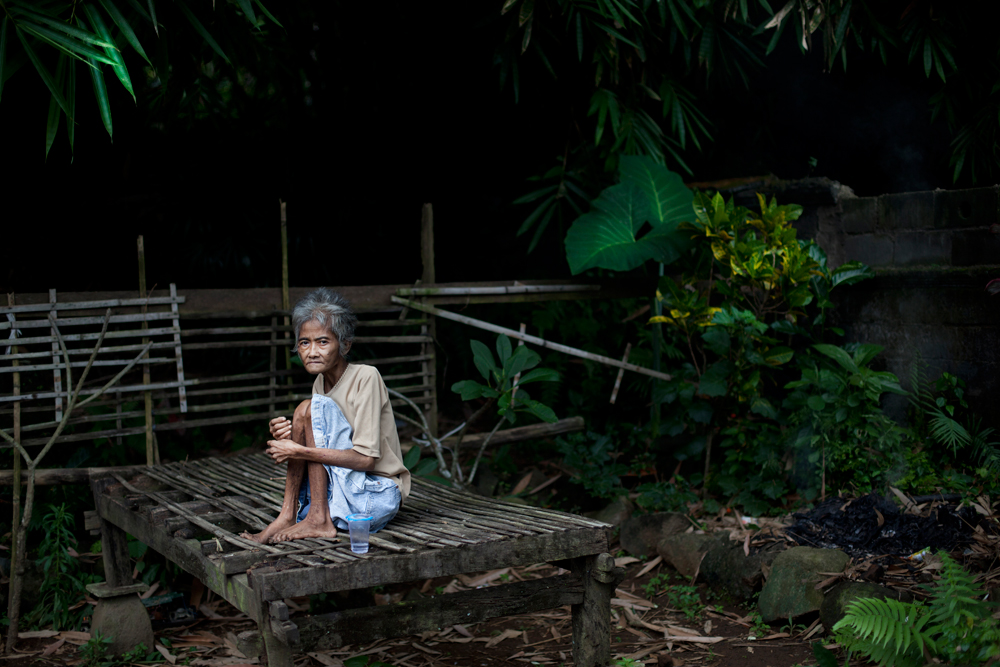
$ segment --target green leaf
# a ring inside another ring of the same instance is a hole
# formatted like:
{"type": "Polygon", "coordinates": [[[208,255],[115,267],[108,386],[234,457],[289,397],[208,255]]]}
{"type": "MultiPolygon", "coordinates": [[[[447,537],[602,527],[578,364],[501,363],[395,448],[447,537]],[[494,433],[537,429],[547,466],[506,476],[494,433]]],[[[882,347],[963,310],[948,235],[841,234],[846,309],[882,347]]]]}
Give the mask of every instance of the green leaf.
{"type": "Polygon", "coordinates": [[[31,34],[62,52],[80,59],[89,58],[112,65],[114,61],[102,52],[84,43],[52,30],[26,22],[21,22],[18,26],[19,31],[23,30],[31,34]]]}
{"type": "MultiPolygon", "coordinates": [[[[26,10],[22,7],[18,7],[18,12],[29,18],[33,21],[41,23],[49,26],[57,31],[61,32],[82,42],[91,44],[98,47],[113,48],[117,48],[113,40],[102,37],[87,30],[75,27],[61,20],[34,11],[26,10]]],[[[30,24],[21,21],[20,27],[26,27],[30,24]]]]}
{"type": "Polygon", "coordinates": [[[417,464],[420,459],[420,447],[421,446],[414,444],[404,456],[403,460],[403,464],[408,470],[412,470],[415,465],[417,464]]]}
{"type": "Polygon", "coordinates": [[[844,368],[854,373],[858,373],[859,369],[850,355],[846,351],[839,347],[827,344],[814,344],[813,348],[825,355],[831,358],[844,368]]]}
{"type": "MultiPolygon", "coordinates": [[[[227,62],[231,64],[229,59],[215,40],[196,16],[191,11],[182,0],[176,0],[177,5],[194,28],[217,54],[227,62]]],[[[152,12],[152,0],[150,0],[151,14],[152,12]]]]}
{"type": "Polygon", "coordinates": [[[825,401],[819,396],[814,395],[807,398],[807,403],[808,407],[814,411],[820,411],[825,409],[826,405],[825,401]]]}
{"type": "Polygon", "coordinates": [[[713,352],[721,356],[727,355],[731,346],[731,339],[729,334],[723,327],[707,327],[701,334],[707,348],[713,352]]]}
{"type": "Polygon", "coordinates": [[[702,376],[699,383],[698,393],[705,396],[714,397],[726,396],[728,389],[728,376],[733,370],[733,365],[727,360],[720,360],[711,365],[702,376]]]}
{"type": "Polygon", "coordinates": [[[256,3],[261,12],[277,25],[283,28],[283,26],[266,8],[263,4],[261,0],[255,0],[256,3]]]}
{"type": "Polygon", "coordinates": [[[2,93],[5,80],[4,75],[4,69],[6,61],[6,49],[7,33],[8,19],[6,13],[0,20],[0,100],[2,100],[2,93]]]}
{"type": "Polygon", "coordinates": [[[499,371],[492,354],[487,346],[481,342],[473,339],[470,343],[473,353],[474,363],[481,374],[489,383],[492,378],[491,373],[499,371]]]}
{"type": "Polygon", "coordinates": [[[425,458],[418,463],[415,468],[411,471],[414,476],[424,476],[430,473],[437,471],[437,461],[432,458],[425,458]]]}
{"type": "Polygon", "coordinates": [[[781,346],[772,348],[764,355],[766,363],[772,366],[782,365],[790,361],[794,355],[794,351],[788,347],[781,346]]]}
{"type": "Polygon", "coordinates": [[[121,31],[122,35],[125,39],[132,47],[147,63],[152,64],[135,34],[133,29],[116,5],[110,0],[97,0],[101,5],[121,31]]]}
{"type": "MultiPolygon", "coordinates": [[[[519,393],[514,399],[526,408],[531,414],[548,423],[553,423],[558,419],[554,411],[549,407],[535,400],[522,400],[519,393]]],[[[514,414],[512,412],[508,414],[514,414]]]]}
{"type": "Polygon", "coordinates": [[[713,407],[706,401],[695,401],[690,406],[688,410],[688,416],[694,421],[698,423],[707,424],[711,421],[714,411],[713,407]]]}
{"type": "Polygon", "coordinates": [[[778,412],[771,402],[766,399],[759,397],[755,397],[751,403],[751,412],[758,414],[770,419],[778,419],[778,412]]]}
{"type": "MultiPolygon", "coordinates": [[[[118,48],[104,50],[112,60],[113,69],[116,75],[122,84],[131,95],[135,102],[135,95],[128,71],[123,58],[118,48]]],[[[109,41],[112,39],[109,31],[100,14],[94,6],[88,3],[84,7],[87,17],[94,26],[96,32],[109,41]]]]}
{"type": "Polygon", "coordinates": [[[512,351],[512,345],[508,336],[502,334],[497,337],[496,348],[499,361],[499,366],[502,368],[508,365],[508,361],[511,357],[512,351]]]}
{"type": "Polygon", "coordinates": [[[560,379],[560,375],[555,369],[541,368],[536,368],[523,375],[519,380],[519,385],[527,384],[527,383],[539,381],[557,381],[560,379]]]}
{"type": "Polygon", "coordinates": [[[109,137],[113,137],[112,120],[108,95],[102,71],[97,63],[91,61],[90,73],[92,78],[94,93],[98,106],[102,120],[109,134],[109,137]]]}
{"type": "Polygon", "coordinates": [[[675,227],[678,223],[691,220],[694,216],[693,209],[693,196],[691,190],[685,186],[680,176],[646,156],[622,156],[619,169],[623,183],[634,183],[646,196],[649,216],[646,220],[655,227],[669,224],[675,227]]]}
{"type": "Polygon", "coordinates": [[[481,397],[483,394],[483,390],[488,388],[472,380],[464,380],[455,383],[451,386],[452,391],[461,395],[462,400],[466,401],[481,397]]]}
{"type": "Polygon", "coordinates": [[[853,284],[862,280],[876,276],[874,271],[866,265],[857,261],[852,261],[841,265],[831,273],[831,280],[833,288],[841,284],[853,284]]]}
{"type": "Polygon", "coordinates": [[[540,355],[525,346],[518,346],[511,357],[506,369],[507,377],[512,378],[523,371],[537,366],[541,361],[540,355]]]}
{"type": "Polygon", "coordinates": [[[884,349],[882,346],[871,344],[861,344],[854,350],[853,359],[858,367],[862,367],[867,366],[869,362],[875,358],[884,349]]]}
{"type": "MultiPolygon", "coordinates": [[[[17,36],[21,42],[24,49],[39,75],[62,110],[69,116],[70,112],[69,106],[64,97],[56,82],[37,56],[20,29],[16,29],[17,36]]],[[[96,63],[92,66],[96,67],[96,63]]]]}
{"type": "Polygon", "coordinates": [[[252,25],[257,26],[257,18],[250,0],[237,0],[237,3],[252,25]]]}
{"type": "Polygon", "coordinates": [[[158,37],[158,25],[154,3],[154,0],[147,0],[147,3],[149,11],[149,18],[153,24],[154,30],[158,37]]]}

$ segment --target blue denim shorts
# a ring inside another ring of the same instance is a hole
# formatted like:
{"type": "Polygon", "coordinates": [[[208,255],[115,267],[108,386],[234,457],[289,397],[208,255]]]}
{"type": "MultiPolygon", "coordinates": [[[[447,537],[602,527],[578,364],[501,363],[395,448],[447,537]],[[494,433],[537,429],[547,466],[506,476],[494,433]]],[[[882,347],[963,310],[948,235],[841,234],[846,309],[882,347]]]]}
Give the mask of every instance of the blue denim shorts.
{"type": "MultiPolygon", "coordinates": [[[[345,517],[350,514],[361,513],[373,515],[370,532],[375,532],[383,528],[398,512],[401,502],[401,494],[396,484],[388,478],[336,466],[324,465],[329,477],[328,498],[330,516],[335,526],[340,530],[349,529],[345,517]]],[[[353,448],[352,440],[353,429],[335,402],[325,395],[313,394],[311,401],[311,414],[313,435],[317,448],[348,450],[353,448]]],[[[306,475],[299,496],[300,509],[297,515],[297,521],[302,521],[308,513],[311,499],[308,475],[306,475]]]]}

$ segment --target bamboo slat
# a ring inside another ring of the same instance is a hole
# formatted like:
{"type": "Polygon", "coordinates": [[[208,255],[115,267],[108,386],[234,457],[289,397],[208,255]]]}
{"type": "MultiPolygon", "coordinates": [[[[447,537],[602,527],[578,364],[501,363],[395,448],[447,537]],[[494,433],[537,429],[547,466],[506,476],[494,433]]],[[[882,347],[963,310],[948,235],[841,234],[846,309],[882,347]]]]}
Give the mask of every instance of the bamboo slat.
{"type": "MultiPolygon", "coordinates": [[[[91,301],[58,303],[58,310],[62,311],[73,310],[93,310],[111,308],[121,308],[140,307],[144,305],[159,305],[182,304],[186,301],[184,296],[137,298],[131,299],[114,299],[91,301]]],[[[13,306],[0,307],[0,316],[9,313],[37,313],[55,310],[51,304],[26,304],[13,306]]]]}

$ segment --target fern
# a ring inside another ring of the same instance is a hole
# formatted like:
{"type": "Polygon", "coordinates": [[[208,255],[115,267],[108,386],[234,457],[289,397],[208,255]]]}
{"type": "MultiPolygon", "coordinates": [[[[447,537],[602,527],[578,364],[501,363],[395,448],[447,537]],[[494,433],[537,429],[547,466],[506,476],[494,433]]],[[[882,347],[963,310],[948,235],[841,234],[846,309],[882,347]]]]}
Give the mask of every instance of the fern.
{"type": "Polygon", "coordinates": [[[972,575],[946,554],[941,554],[942,565],[941,580],[934,586],[926,586],[930,594],[928,604],[902,602],[890,599],[859,598],[847,606],[845,616],[833,628],[839,642],[851,653],[860,653],[884,667],[917,667],[925,663],[925,655],[932,655],[954,664],[979,664],[1000,657],[1000,628],[992,615],[994,605],[983,600],[983,593],[972,575]]]}
{"type": "Polygon", "coordinates": [[[859,652],[885,667],[898,666],[902,667],[917,666],[921,664],[925,645],[933,651],[934,641],[924,629],[931,617],[922,605],[890,599],[861,598],[851,602],[847,608],[844,618],[835,625],[833,630],[838,633],[838,641],[852,653],[859,652]],[[841,632],[847,629],[851,632],[841,632]]]}

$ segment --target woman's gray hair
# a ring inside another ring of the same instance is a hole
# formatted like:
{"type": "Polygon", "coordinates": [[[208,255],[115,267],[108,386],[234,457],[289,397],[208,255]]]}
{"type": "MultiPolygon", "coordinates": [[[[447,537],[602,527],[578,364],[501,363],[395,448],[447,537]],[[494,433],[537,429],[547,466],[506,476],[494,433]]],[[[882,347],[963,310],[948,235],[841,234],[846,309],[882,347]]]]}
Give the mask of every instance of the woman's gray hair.
{"type": "Polygon", "coordinates": [[[306,322],[314,321],[322,327],[328,327],[336,337],[340,345],[340,355],[346,358],[347,354],[346,346],[354,341],[355,329],[358,321],[347,299],[337,292],[326,288],[320,288],[304,296],[295,306],[292,313],[292,320],[295,336],[293,351],[298,348],[298,341],[302,327],[306,322]]]}

